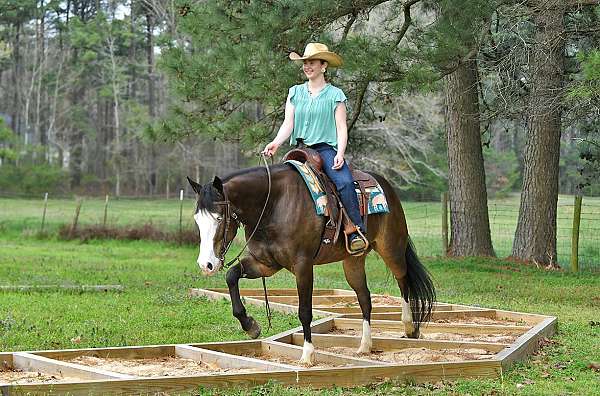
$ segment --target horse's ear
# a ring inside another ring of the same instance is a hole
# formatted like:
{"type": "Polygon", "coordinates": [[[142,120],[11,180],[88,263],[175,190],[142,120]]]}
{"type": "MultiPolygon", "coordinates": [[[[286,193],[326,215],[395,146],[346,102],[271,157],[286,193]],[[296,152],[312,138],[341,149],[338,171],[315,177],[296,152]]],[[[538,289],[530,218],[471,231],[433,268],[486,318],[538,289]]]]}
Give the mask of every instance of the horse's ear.
{"type": "Polygon", "coordinates": [[[197,194],[200,194],[201,189],[201,185],[192,180],[191,178],[187,177],[187,179],[189,183],[193,189],[197,194]]]}
{"type": "Polygon", "coordinates": [[[215,177],[212,184],[214,185],[212,186],[218,190],[218,191],[222,193],[223,191],[223,187],[222,180],[217,176],[215,176],[215,177]]]}

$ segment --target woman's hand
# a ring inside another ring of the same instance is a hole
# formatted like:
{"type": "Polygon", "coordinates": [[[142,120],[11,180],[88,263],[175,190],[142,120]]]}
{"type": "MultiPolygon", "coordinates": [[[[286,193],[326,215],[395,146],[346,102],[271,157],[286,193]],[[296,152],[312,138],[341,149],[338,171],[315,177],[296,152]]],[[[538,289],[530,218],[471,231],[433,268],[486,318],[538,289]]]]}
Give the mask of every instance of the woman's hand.
{"type": "Polygon", "coordinates": [[[338,152],[334,158],[334,162],[332,168],[333,170],[341,169],[344,163],[344,158],[343,154],[338,152]]]}
{"type": "Polygon", "coordinates": [[[278,149],[279,148],[279,144],[278,144],[274,141],[270,142],[272,143],[267,144],[262,152],[262,154],[263,154],[270,157],[274,155],[278,149]]]}

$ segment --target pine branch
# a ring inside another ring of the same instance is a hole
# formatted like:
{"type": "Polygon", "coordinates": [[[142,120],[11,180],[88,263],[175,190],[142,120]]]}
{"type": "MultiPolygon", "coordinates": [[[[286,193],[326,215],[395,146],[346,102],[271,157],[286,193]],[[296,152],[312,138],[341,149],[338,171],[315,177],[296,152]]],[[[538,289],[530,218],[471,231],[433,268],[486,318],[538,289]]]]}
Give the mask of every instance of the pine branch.
{"type": "Polygon", "coordinates": [[[600,5],[600,0],[571,0],[566,4],[570,7],[578,7],[589,6],[600,5]]]}
{"type": "Polygon", "coordinates": [[[364,97],[368,88],[370,81],[368,80],[364,80],[366,81],[363,81],[359,89],[359,94],[357,98],[356,109],[352,118],[350,125],[348,129],[350,131],[352,130],[360,115],[362,108],[364,97]]]}
{"type": "Polygon", "coordinates": [[[412,21],[411,12],[411,6],[421,1],[422,0],[411,0],[406,2],[403,7],[404,21],[397,38],[394,43],[394,48],[398,46],[405,35],[412,21]]]}
{"type": "Polygon", "coordinates": [[[344,42],[346,39],[349,32],[357,17],[357,13],[352,13],[352,14],[344,29],[340,42],[344,42]]]}

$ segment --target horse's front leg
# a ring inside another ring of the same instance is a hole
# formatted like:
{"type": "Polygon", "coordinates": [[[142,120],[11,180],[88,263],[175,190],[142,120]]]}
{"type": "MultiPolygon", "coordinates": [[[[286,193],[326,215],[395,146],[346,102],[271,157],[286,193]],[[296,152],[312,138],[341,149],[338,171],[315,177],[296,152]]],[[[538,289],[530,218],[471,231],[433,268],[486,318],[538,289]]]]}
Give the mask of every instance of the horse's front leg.
{"type": "Polygon", "coordinates": [[[361,342],[359,349],[357,350],[357,354],[370,354],[372,347],[372,340],[370,323],[372,307],[370,292],[368,288],[365,270],[365,263],[366,255],[358,257],[349,257],[344,260],[343,267],[346,279],[348,283],[355,292],[363,315],[363,328],[361,342]]]}
{"type": "Polygon", "coordinates": [[[314,354],[314,348],[312,344],[311,333],[312,309],[313,279],[313,269],[312,262],[306,262],[301,264],[297,264],[294,269],[297,284],[298,300],[298,315],[303,328],[304,339],[303,352],[299,363],[311,366],[315,364],[314,354]]]}
{"type": "Polygon", "coordinates": [[[226,279],[232,304],[233,314],[239,321],[243,329],[251,338],[255,339],[259,337],[261,333],[261,328],[257,321],[252,317],[247,315],[246,309],[242,303],[238,284],[240,278],[255,279],[261,277],[268,277],[277,272],[281,268],[268,267],[250,257],[246,257],[238,263],[230,268],[227,273],[226,279]]]}

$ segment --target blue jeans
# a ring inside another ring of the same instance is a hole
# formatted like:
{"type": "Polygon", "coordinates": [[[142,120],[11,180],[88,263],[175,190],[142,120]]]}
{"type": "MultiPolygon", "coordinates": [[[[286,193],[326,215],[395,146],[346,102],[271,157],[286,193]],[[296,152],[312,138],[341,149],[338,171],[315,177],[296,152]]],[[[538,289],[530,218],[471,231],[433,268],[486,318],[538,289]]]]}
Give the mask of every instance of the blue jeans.
{"type": "Polygon", "coordinates": [[[340,198],[352,222],[364,232],[365,230],[362,218],[360,214],[359,204],[351,172],[345,161],[341,169],[331,169],[334,163],[334,159],[337,153],[333,147],[325,143],[319,143],[309,147],[319,152],[323,162],[323,170],[336,186],[340,198]]]}

